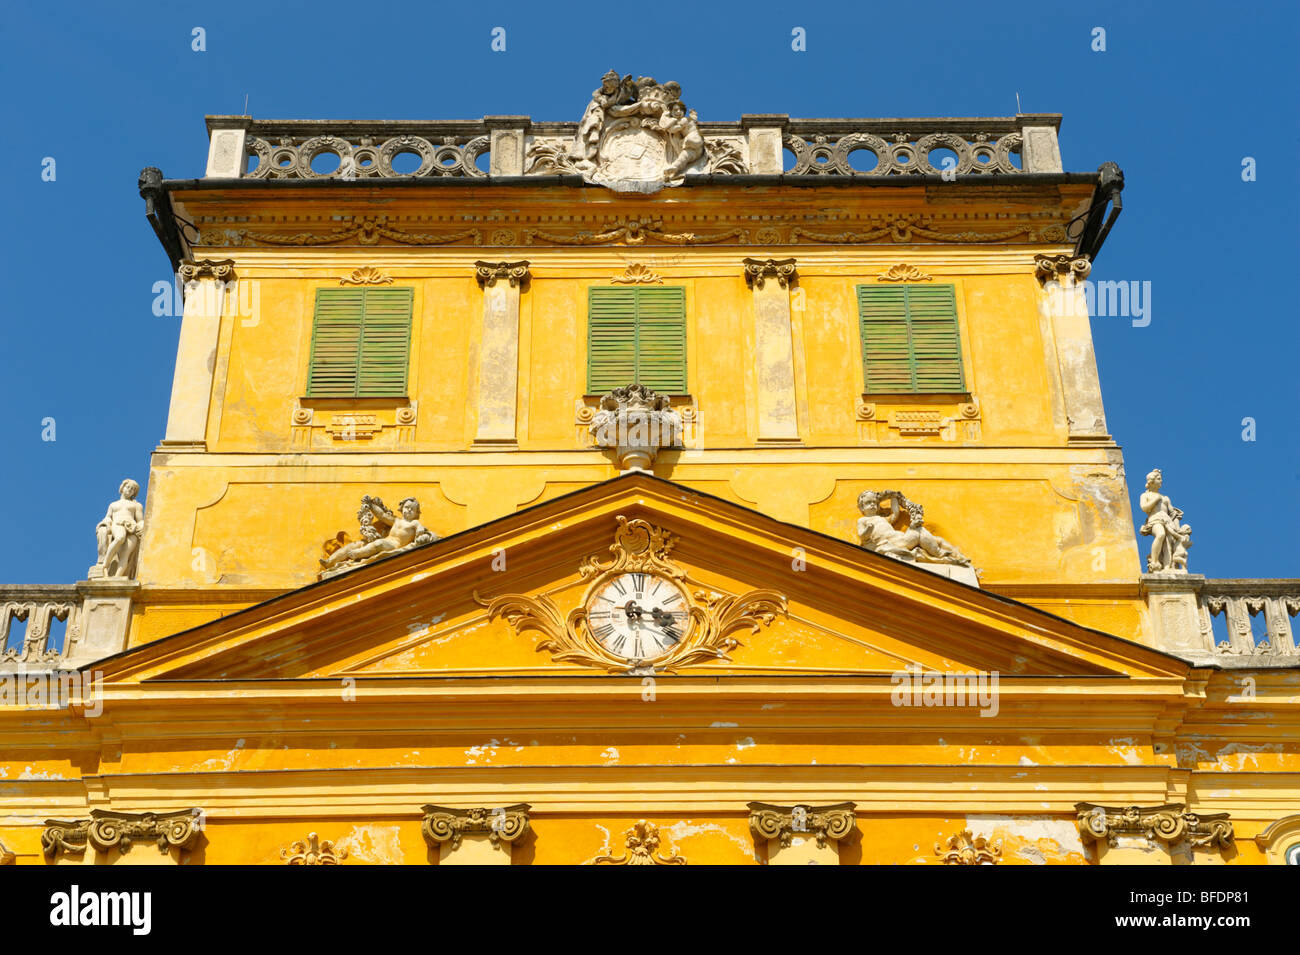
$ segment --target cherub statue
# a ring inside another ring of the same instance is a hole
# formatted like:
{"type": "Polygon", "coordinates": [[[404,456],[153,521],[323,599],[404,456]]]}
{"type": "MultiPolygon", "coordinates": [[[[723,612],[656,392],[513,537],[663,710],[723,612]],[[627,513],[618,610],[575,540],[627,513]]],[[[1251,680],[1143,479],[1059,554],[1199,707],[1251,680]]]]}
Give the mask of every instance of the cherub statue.
{"type": "Polygon", "coordinates": [[[1182,524],[1183,511],[1172,506],[1170,498],[1160,493],[1162,482],[1162,472],[1157,468],[1146,476],[1146,489],[1140,496],[1139,505],[1148,518],[1140,529],[1141,534],[1153,537],[1152,549],[1147,561],[1148,572],[1187,572],[1187,550],[1192,546],[1190,525],[1182,524]]]}
{"type": "Polygon", "coordinates": [[[630,74],[621,78],[617,72],[610,70],[602,77],[601,86],[595,90],[580,122],[570,155],[576,162],[592,164],[596,160],[599,144],[607,113],[611,108],[628,101],[633,95],[634,85],[630,74]]]}
{"type": "Polygon", "coordinates": [[[138,482],[127,478],[119,486],[120,498],[109,505],[105,516],[96,527],[98,560],[91,574],[98,569],[104,577],[133,578],[136,573],[141,536],[144,528],[144,515],[142,506],[136,499],[139,489],[138,482]]]}
{"type": "Polygon", "coordinates": [[[677,147],[677,157],[664,169],[663,177],[666,182],[679,178],[687,168],[703,155],[705,148],[705,141],[698,128],[697,122],[698,117],[694,109],[688,112],[685,105],[679,100],[672,100],[658,121],[658,128],[669,134],[671,140],[677,147]]]}
{"type": "Polygon", "coordinates": [[[863,492],[858,499],[858,507],[863,516],[856,522],[860,545],[865,549],[903,561],[944,564],[971,567],[971,561],[949,542],[925,529],[922,508],[894,491],[868,491],[863,492]],[[909,514],[909,524],[905,530],[898,526],[901,519],[899,504],[901,499],[909,514]],[[890,501],[891,510],[888,518],[879,511],[882,497],[890,501]]]}
{"type": "Polygon", "coordinates": [[[393,514],[380,499],[367,496],[362,498],[362,507],[358,515],[364,540],[348,543],[321,559],[322,575],[364,563],[384,555],[388,555],[437,540],[438,536],[419,523],[420,505],[414,497],[405,498],[399,505],[400,516],[393,514]],[[382,536],[375,524],[388,528],[387,536],[382,536]]]}

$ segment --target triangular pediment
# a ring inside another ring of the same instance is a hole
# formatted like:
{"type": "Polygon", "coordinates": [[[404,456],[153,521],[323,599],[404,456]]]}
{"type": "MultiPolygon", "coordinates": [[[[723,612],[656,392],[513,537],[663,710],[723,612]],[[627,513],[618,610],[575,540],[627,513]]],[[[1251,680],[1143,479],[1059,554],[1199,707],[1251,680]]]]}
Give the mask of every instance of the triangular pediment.
{"type": "MultiPolygon", "coordinates": [[[[1036,609],[649,475],[631,474],[559,497],[470,530],[365,566],[95,664],[107,681],[228,680],[461,677],[600,676],[620,672],[618,657],[591,647],[591,622],[575,629],[588,643],[575,647],[573,619],[621,571],[647,570],[641,563],[619,567],[620,558],[656,534],[664,587],[679,587],[681,643],[705,636],[708,644],[668,659],[668,671],[696,675],[846,676],[894,673],[910,665],[941,671],[996,671],[1009,675],[1170,677],[1188,672],[1183,662],[1120,637],[1091,630],[1036,609]]],[[[631,653],[621,672],[649,672],[646,664],[631,653]]],[[[647,642],[643,656],[658,649],[647,642]]]]}

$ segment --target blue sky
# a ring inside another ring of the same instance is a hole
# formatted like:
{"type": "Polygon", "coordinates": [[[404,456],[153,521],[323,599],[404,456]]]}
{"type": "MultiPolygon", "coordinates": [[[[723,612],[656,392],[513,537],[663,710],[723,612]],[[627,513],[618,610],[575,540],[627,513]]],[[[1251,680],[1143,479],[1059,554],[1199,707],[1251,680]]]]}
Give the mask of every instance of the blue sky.
{"type": "Polygon", "coordinates": [[[1094,331],[1110,429],[1122,446],[1134,500],[1147,469],[1163,467],[1167,491],[1195,528],[1190,568],[1213,577],[1299,577],[1300,461],[1296,401],[1297,309],[1293,299],[1297,214],[1295,39],[1300,16],[1292,5],[1108,3],[1085,4],[853,3],[814,6],[764,2],[675,5],[253,3],[8,3],[0,46],[8,146],[0,154],[4,203],[0,395],[0,491],[9,502],[8,539],[0,549],[0,583],[65,583],[81,578],[95,558],[94,527],[124,476],[146,480],[150,454],[164,430],[179,321],[153,315],[153,283],[170,278],[168,262],[144,218],[135,182],[142,166],[157,165],[171,178],[202,176],[206,153],[204,114],[249,112],[260,118],[466,118],[513,113],[574,121],[605,69],[677,80],[702,119],[737,119],[744,112],[783,112],[797,117],[1011,115],[1017,110],[1064,113],[1060,145],[1067,170],[1085,172],[1114,159],[1126,172],[1125,210],[1100,257],[1093,279],[1152,282],[1151,324],[1137,329],[1125,318],[1096,318],[1094,331]],[[506,27],[506,52],[490,50],[491,30],[506,27]],[[807,52],[791,51],[793,28],[806,30],[807,52]],[[41,181],[43,158],[56,158],[56,181],[41,181]],[[1242,182],[1242,160],[1256,159],[1257,181],[1242,182]],[[194,27],[206,30],[206,52],[190,49],[194,27]],[[1095,26],[1106,29],[1106,52],[1091,50],[1095,26]],[[1256,421],[1256,441],[1241,440],[1245,417],[1256,421]],[[45,418],[55,418],[55,441],[41,440],[45,418]]]}

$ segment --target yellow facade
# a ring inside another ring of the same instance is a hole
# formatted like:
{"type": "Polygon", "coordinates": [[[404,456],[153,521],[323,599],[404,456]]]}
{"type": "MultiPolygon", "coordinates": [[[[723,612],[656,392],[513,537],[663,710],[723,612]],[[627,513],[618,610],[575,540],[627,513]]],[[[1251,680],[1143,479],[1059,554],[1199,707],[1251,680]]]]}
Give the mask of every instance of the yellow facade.
{"type": "Polygon", "coordinates": [[[199,811],[201,835],[164,854],[148,846],[100,859],[283,864],[313,832],[346,864],[489,862],[573,864],[640,854],[624,838],[646,819],[661,841],[645,858],[703,863],[942,864],[965,830],[1000,864],[1280,862],[1300,798],[1300,671],[1253,670],[1252,696],[1242,698],[1240,676],[1155,650],[1120,448],[1105,430],[1087,325],[1054,313],[1034,256],[1074,256],[1066,226],[1094,200],[1095,176],[1011,176],[1004,185],[977,178],[814,188],[778,180],[729,185],[720,176],[647,195],[563,182],[278,182],[180,181],[167,186],[173,209],[196,228],[184,252],[195,263],[229,260],[236,280],[208,333],[198,309],[205,278],[187,303],[169,434],[151,458],[144,537],[125,651],[84,668],[101,676],[98,707],[84,699],[53,714],[0,705],[0,841],[21,864],[95,859],[41,846],[48,820],[80,820],[96,809],[127,813],[199,811]],[[542,647],[547,632],[489,606],[501,595],[546,596],[562,615],[582,606],[593,584],[583,562],[608,561],[623,519],[665,532],[700,614],[721,614],[704,595],[778,594],[779,611],[738,621],[735,646],[672,671],[611,672],[542,647]],[[645,268],[657,285],[685,288],[688,393],[671,399],[688,421],[686,446],[658,454],[651,473],[627,472],[587,432],[599,395],[587,394],[587,289],[626,283],[645,268]],[[406,398],[307,398],[315,292],[356,278],[415,290],[406,398]],[[954,285],[966,389],[954,394],[868,394],[864,378],[856,286],[954,285]],[[857,546],[858,494],[888,487],[924,503],[927,526],[974,559],[978,590],[857,546]],[[422,522],[443,539],[318,582],[323,542],[355,527],[361,497],[419,498],[422,522]],[[518,291],[513,437],[481,440],[485,389],[500,387],[485,353],[485,262],[527,262],[518,291]],[[1229,814],[1231,838],[1149,839],[1119,827],[1116,847],[1083,832],[1080,804],[1229,814]],[[794,435],[770,438],[761,417],[775,385],[757,356],[764,297],[788,306],[794,435]],[[453,848],[421,831],[425,805],[463,811],[526,804],[527,833],[500,843],[472,826],[453,848]],[[994,674],[997,706],[899,704],[899,674],[994,674]],[[852,803],[851,833],[825,840],[797,824],[788,845],[754,832],[750,802],[809,809],[852,803]],[[795,260],[789,288],[747,282],[744,258],[795,260]],[[1078,428],[1079,407],[1098,411],[1097,427],[1078,428]],[[188,415],[197,431],[172,435],[188,415]]]}

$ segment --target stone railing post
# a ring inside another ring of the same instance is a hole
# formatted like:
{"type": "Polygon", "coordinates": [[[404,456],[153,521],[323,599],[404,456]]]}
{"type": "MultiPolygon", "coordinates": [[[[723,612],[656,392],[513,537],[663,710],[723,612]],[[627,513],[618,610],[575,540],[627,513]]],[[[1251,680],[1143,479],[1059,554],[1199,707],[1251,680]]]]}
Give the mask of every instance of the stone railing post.
{"type": "MultiPolygon", "coordinates": [[[[1021,125],[1022,143],[1022,171],[1037,173],[1061,173],[1063,168],[1059,147],[1057,130],[1054,126],[1034,125],[1021,125]]],[[[1021,115],[1017,119],[1032,122],[1035,117],[1021,115]]]]}
{"type": "Polygon", "coordinates": [[[790,117],[784,114],[744,114],[741,118],[741,126],[747,135],[749,173],[754,174],[780,175],[784,170],[783,134],[790,117]]]}
{"type": "Polygon", "coordinates": [[[246,156],[247,127],[252,117],[240,116],[212,117],[209,121],[210,143],[205,178],[242,178],[247,165],[246,156]]]}
{"type": "Polygon", "coordinates": [[[1198,597],[1206,579],[1203,575],[1187,574],[1143,574],[1140,579],[1140,592],[1147,601],[1153,633],[1155,648],[1166,652],[1187,654],[1214,653],[1212,634],[1205,628],[1198,597]]]}
{"type": "Polygon", "coordinates": [[[526,135],[530,122],[530,116],[503,115],[501,116],[484,116],[484,123],[490,134],[489,175],[494,176],[523,176],[526,135]]]}

